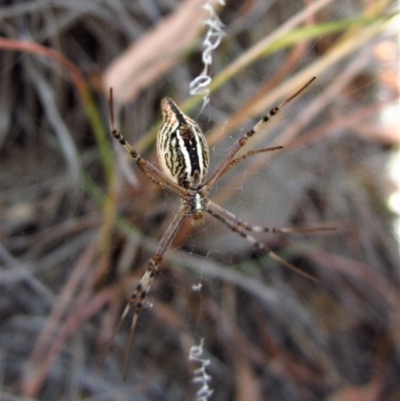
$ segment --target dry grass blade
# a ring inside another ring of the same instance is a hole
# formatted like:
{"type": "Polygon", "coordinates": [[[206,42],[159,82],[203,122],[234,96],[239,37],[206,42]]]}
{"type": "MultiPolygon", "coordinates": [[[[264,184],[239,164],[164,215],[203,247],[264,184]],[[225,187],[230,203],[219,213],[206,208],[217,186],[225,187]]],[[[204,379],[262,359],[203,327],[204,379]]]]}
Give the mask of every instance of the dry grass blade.
{"type": "MultiPolygon", "coordinates": [[[[326,54],[296,74],[287,79],[276,87],[269,93],[255,101],[251,102],[245,113],[239,109],[233,117],[233,121],[227,125],[228,129],[232,130],[236,129],[249,118],[261,114],[279,99],[286,96],[299,86],[311,76],[319,76],[359,49],[372,38],[384,31],[392,22],[382,21],[365,28],[344,40],[339,42],[336,46],[333,46],[329,53],[326,54]]],[[[225,133],[225,126],[217,126],[210,134],[208,138],[211,145],[217,143],[225,133]]]]}
{"type": "Polygon", "coordinates": [[[70,173],[70,181],[68,186],[70,191],[75,199],[78,195],[76,191],[79,182],[80,162],[77,150],[67,126],[58,112],[57,105],[54,92],[41,73],[33,64],[31,70],[32,77],[37,87],[37,91],[52,127],[58,138],[63,154],[68,165],[68,170],[70,173]]]}

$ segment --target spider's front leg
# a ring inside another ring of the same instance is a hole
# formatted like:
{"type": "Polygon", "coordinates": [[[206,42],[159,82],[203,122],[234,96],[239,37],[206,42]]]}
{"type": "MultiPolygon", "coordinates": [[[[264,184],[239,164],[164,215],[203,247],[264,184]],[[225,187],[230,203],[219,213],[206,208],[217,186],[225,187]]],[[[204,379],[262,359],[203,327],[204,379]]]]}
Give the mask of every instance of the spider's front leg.
{"type": "Polygon", "coordinates": [[[123,373],[123,378],[125,379],[127,370],[129,353],[135,327],[146,296],[148,292],[157,270],[162,263],[165,254],[176,235],[183,221],[189,214],[188,206],[183,203],[178,212],[163,235],[157,246],[155,254],[151,257],[146,270],[139,283],[138,283],[129,300],[107,345],[104,354],[104,359],[115,337],[131,308],[134,307],[134,312],[125,351],[123,373]]]}
{"type": "MultiPolygon", "coordinates": [[[[258,250],[266,253],[271,258],[275,260],[284,266],[313,281],[318,281],[316,278],[301,270],[296,267],[282,258],[274,252],[266,245],[250,235],[245,231],[251,231],[252,228],[263,228],[256,226],[252,227],[231,213],[210,200],[207,198],[206,207],[206,211],[216,218],[234,232],[237,233],[245,239],[258,250]]],[[[259,232],[258,230],[253,230],[259,232]]]]}
{"type": "Polygon", "coordinates": [[[287,227],[275,227],[259,226],[251,225],[245,221],[239,218],[235,215],[229,211],[219,206],[210,200],[207,200],[208,204],[211,208],[211,215],[214,210],[218,212],[221,216],[227,220],[231,221],[235,226],[238,226],[249,232],[260,233],[284,234],[307,233],[314,233],[332,231],[336,231],[336,227],[327,226],[307,227],[309,226],[287,227]]]}

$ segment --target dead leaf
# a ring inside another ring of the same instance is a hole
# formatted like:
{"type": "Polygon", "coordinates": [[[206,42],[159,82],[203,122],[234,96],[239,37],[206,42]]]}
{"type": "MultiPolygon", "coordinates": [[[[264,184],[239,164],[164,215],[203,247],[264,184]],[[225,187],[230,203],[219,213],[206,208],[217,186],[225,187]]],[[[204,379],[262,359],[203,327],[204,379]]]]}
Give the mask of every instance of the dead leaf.
{"type": "Polygon", "coordinates": [[[332,395],[328,399],[328,401],[374,401],[378,400],[378,397],[381,390],[381,383],[374,381],[366,385],[362,386],[344,386],[339,389],[332,395]]]}
{"type": "Polygon", "coordinates": [[[256,401],[261,401],[262,399],[260,392],[260,383],[252,371],[247,360],[245,358],[241,358],[241,359],[237,361],[235,368],[236,372],[236,386],[237,386],[236,390],[235,401],[243,401],[247,400],[256,401]]]}
{"type": "Polygon", "coordinates": [[[180,5],[173,14],[164,19],[154,28],[132,45],[109,66],[103,75],[103,88],[107,94],[111,86],[114,91],[114,99],[120,103],[126,103],[130,101],[144,88],[172,67],[176,61],[189,46],[203,28],[203,22],[207,14],[202,8],[205,3],[205,0],[187,0],[180,5]]]}

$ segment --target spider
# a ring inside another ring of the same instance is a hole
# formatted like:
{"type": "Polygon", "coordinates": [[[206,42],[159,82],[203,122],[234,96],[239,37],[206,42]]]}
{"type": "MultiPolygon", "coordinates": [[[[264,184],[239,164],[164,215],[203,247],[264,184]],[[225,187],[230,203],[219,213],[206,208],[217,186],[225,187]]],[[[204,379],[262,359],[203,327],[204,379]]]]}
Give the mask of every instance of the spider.
{"type": "Polygon", "coordinates": [[[209,149],[205,138],[198,124],[182,112],[173,100],[169,98],[162,99],[161,106],[163,122],[159,129],[157,137],[157,152],[161,171],[146,160],[132,147],[115,127],[113,107],[113,93],[111,87],[109,100],[110,118],[112,134],[133,158],[141,172],[151,181],[160,187],[176,194],[181,198],[181,204],[178,211],[159,241],[155,253],[150,259],[146,270],[129,299],[105,350],[106,354],[129,311],[134,306],[133,315],[124,358],[123,376],[126,377],[129,351],[138,317],[144,301],[156,273],[163,261],[164,256],[176,235],[185,218],[191,217],[193,225],[197,226],[203,222],[205,212],[209,213],[230,229],[244,238],[259,251],[265,252],[270,257],[285,266],[296,271],[312,280],[316,279],[300,270],[280,257],[267,246],[257,240],[249,233],[266,232],[281,233],[331,230],[331,227],[308,228],[270,228],[250,225],[215,203],[207,197],[216,182],[234,166],[248,157],[258,153],[282,149],[282,145],[248,152],[241,156],[236,156],[238,152],[254,134],[285,106],[302,92],[314,81],[315,76],[300,89],[280,104],[269,111],[256,125],[237,141],[221,164],[210,178],[206,180],[209,163],[209,149]]]}

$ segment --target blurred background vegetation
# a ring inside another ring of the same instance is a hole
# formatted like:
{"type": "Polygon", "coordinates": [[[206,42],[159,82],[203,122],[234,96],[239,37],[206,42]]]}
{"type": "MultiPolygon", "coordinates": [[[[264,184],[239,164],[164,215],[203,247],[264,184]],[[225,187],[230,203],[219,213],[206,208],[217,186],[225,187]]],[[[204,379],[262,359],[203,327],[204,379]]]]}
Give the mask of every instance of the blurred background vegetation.
{"type": "Polygon", "coordinates": [[[213,56],[210,104],[201,112],[201,99],[189,98],[189,82],[202,71],[203,0],[131,0],[49,1],[1,1],[0,6],[0,242],[0,400],[194,400],[198,386],[192,381],[197,364],[188,361],[190,347],[204,338],[204,352],[214,400],[307,400],[400,400],[400,336],[399,251],[393,233],[394,216],[386,201],[397,188],[387,175],[387,162],[398,146],[398,62],[396,2],[388,1],[337,1],[227,0],[225,6],[214,5],[225,27],[225,37],[213,56]],[[152,288],[134,336],[126,381],[122,381],[122,363],[129,322],[123,325],[102,365],[104,346],[129,295],[140,278],[157,243],[179,205],[179,200],[148,182],[110,136],[107,100],[109,86],[114,86],[119,129],[144,156],[156,164],[154,141],[160,118],[159,102],[163,96],[172,96],[204,129],[210,146],[212,171],[237,138],[266,112],[316,75],[318,80],[250,143],[247,150],[282,144],[285,150],[255,156],[238,165],[218,184],[212,198],[251,224],[278,226],[334,225],[338,230],[332,235],[258,236],[290,263],[319,279],[316,284],[254,252],[249,244],[211,219],[195,229],[188,220],[181,229],[152,288]]]}

